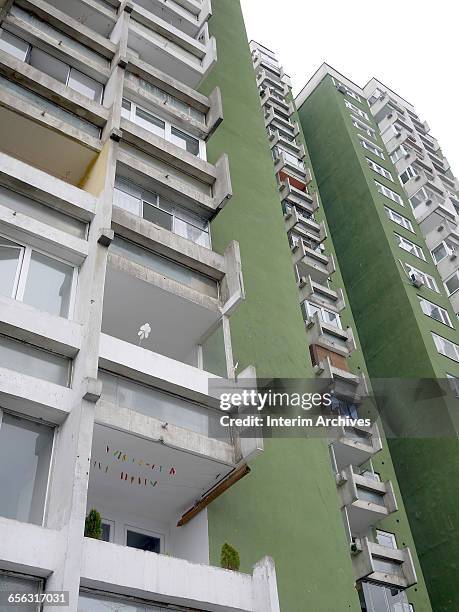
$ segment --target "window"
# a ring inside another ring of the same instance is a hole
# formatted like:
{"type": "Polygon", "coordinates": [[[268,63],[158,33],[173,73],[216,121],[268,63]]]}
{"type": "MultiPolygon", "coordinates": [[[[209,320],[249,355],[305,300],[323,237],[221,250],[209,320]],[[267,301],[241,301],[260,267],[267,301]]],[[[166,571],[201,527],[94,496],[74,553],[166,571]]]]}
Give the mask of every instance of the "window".
{"type": "Polygon", "coordinates": [[[332,78],[333,82],[337,87],[343,87],[346,91],[346,95],[348,95],[357,101],[361,103],[362,101],[360,96],[350,88],[346,85],[340,81],[336,80],[333,76],[332,78]]]}
{"type": "Polygon", "coordinates": [[[205,160],[206,158],[206,150],[204,141],[198,139],[186,133],[172,125],[169,122],[157,117],[153,114],[127,99],[123,97],[122,104],[121,115],[125,118],[153,133],[185,150],[193,155],[205,160]]]}
{"type": "Polygon", "coordinates": [[[342,329],[341,321],[339,314],[323,307],[318,306],[308,301],[302,303],[303,314],[306,320],[313,316],[316,313],[318,313],[320,319],[325,323],[327,323],[339,328],[342,329]]]}
{"type": "Polygon", "coordinates": [[[432,332],[432,337],[438,353],[443,355],[459,363],[459,345],[456,344],[432,332]]]}
{"type": "Polygon", "coordinates": [[[394,232],[394,234],[400,247],[401,248],[415,256],[425,261],[426,259],[422,248],[405,238],[394,232]]]}
{"type": "Polygon", "coordinates": [[[0,293],[26,303],[55,315],[68,318],[72,316],[74,298],[76,290],[77,269],[53,257],[44,254],[32,248],[18,244],[0,236],[0,293]],[[46,291],[42,290],[46,286],[46,291]]]}
{"type": "Polygon", "coordinates": [[[0,411],[0,489],[3,493],[0,497],[0,516],[24,522],[41,525],[43,520],[54,437],[54,428],[37,422],[0,411]]]}
{"type": "Polygon", "coordinates": [[[368,150],[377,156],[384,160],[385,158],[383,151],[381,148],[372,143],[368,140],[362,136],[359,136],[360,143],[362,147],[368,150]]]}
{"type": "Polygon", "coordinates": [[[285,161],[291,164],[298,168],[304,171],[305,167],[302,161],[298,159],[298,157],[283,147],[279,146],[273,147],[273,156],[276,161],[279,157],[281,153],[285,160],[285,161]]]}
{"type": "Polygon", "coordinates": [[[102,84],[72,67],[66,63],[54,57],[48,53],[5,31],[0,29],[0,48],[37,69],[43,72],[92,100],[101,103],[103,94],[104,87],[102,84]]]}
{"type": "Polygon", "coordinates": [[[379,99],[383,96],[384,96],[384,92],[378,88],[376,88],[373,92],[371,96],[368,100],[369,105],[371,106],[379,99]]]}
{"type": "Polygon", "coordinates": [[[427,273],[423,272],[409,264],[405,263],[405,266],[411,279],[413,275],[420,277],[426,286],[430,289],[438,293],[440,293],[435,279],[427,273]]]}
{"type": "Polygon", "coordinates": [[[160,603],[156,604],[153,602],[149,604],[145,603],[145,600],[140,600],[130,597],[122,597],[116,594],[111,595],[107,594],[101,594],[86,590],[81,590],[79,596],[77,612],[193,612],[190,608],[170,604],[160,603]]]}
{"type": "Polygon", "coordinates": [[[408,230],[414,233],[414,230],[411,221],[402,215],[385,206],[384,208],[388,217],[394,222],[408,230]]]}
{"type": "Polygon", "coordinates": [[[378,544],[387,548],[397,549],[396,538],[394,534],[384,531],[377,529],[376,532],[376,539],[378,544]]]}
{"type": "Polygon", "coordinates": [[[403,173],[401,173],[399,177],[402,184],[406,184],[410,179],[414,178],[418,175],[416,171],[412,166],[408,166],[403,173]]]}
{"type": "Polygon", "coordinates": [[[434,262],[437,264],[439,263],[448,256],[454,255],[456,251],[457,246],[452,241],[448,240],[444,240],[436,247],[431,251],[434,262]]]}
{"type": "Polygon", "coordinates": [[[113,542],[114,536],[114,521],[113,521],[106,519],[102,519],[101,524],[102,532],[101,536],[101,540],[107,542],[113,542]]]}
{"type": "Polygon", "coordinates": [[[453,327],[448,313],[445,309],[419,296],[418,296],[420,303],[422,311],[428,316],[450,327],[453,327]]]}
{"type": "Polygon", "coordinates": [[[429,188],[424,186],[420,189],[410,198],[410,202],[413,209],[417,208],[420,204],[435,203],[444,204],[444,199],[438,194],[429,188]]]}
{"type": "Polygon", "coordinates": [[[455,271],[452,276],[445,280],[444,283],[447,290],[449,296],[453,294],[457,291],[459,290],[459,271],[455,271]]]}
{"type": "Polygon", "coordinates": [[[367,113],[362,110],[347,100],[344,100],[346,107],[352,111],[354,113],[361,117],[367,121],[369,121],[369,117],[367,113]]]}
{"type": "Polygon", "coordinates": [[[402,158],[410,154],[411,150],[407,147],[405,145],[401,145],[398,147],[391,153],[390,158],[393,163],[395,163],[402,158]]]}
{"type": "Polygon", "coordinates": [[[376,187],[379,193],[380,193],[386,197],[399,204],[402,206],[404,206],[403,200],[401,196],[387,187],[375,180],[376,187]]]}
{"type": "Polygon", "coordinates": [[[374,171],[383,176],[387,179],[393,181],[392,174],[387,170],[372,160],[368,158],[366,158],[366,160],[370,168],[374,171]]]}
{"type": "Polygon", "coordinates": [[[67,358],[35,347],[29,344],[22,342],[0,335],[0,368],[6,368],[34,377],[48,381],[61,386],[69,386],[70,378],[70,369],[71,361],[67,358]]]}
{"type": "Polygon", "coordinates": [[[115,181],[114,204],[128,211],[196,243],[207,248],[211,247],[209,224],[206,220],[188,211],[159,195],[143,189],[130,181],[117,177],[115,181]]]}
{"type": "Polygon", "coordinates": [[[163,552],[163,536],[149,534],[148,532],[126,528],[126,545],[140,550],[158,553],[163,552]]]}
{"type": "MultiPolygon", "coordinates": [[[[43,580],[38,578],[27,577],[22,574],[16,574],[9,572],[0,571],[0,593],[4,596],[8,593],[21,594],[19,595],[29,596],[40,595],[43,591],[43,580]]],[[[6,604],[6,600],[4,600],[5,606],[2,605],[2,610],[9,612],[10,610],[17,611],[38,612],[42,609],[40,604],[16,604],[10,607],[6,604]]]]}
{"type": "Polygon", "coordinates": [[[356,117],[352,115],[351,114],[351,119],[352,123],[358,130],[362,131],[367,134],[370,138],[376,139],[376,131],[371,127],[356,117]]]}

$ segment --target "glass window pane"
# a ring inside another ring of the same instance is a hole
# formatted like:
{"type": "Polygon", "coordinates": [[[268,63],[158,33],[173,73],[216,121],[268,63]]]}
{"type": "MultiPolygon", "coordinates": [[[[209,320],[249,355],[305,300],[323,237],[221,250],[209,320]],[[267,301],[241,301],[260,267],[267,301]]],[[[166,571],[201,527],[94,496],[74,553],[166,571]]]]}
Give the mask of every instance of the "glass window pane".
{"type": "Polygon", "coordinates": [[[457,272],[456,274],[444,282],[448,290],[449,295],[450,295],[459,289],[459,275],[457,272]]]}
{"type": "MultiPolygon", "coordinates": [[[[0,592],[4,593],[39,594],[42,581],[16,577],[0,573],[0,592]]],[[[2,612],[36,612],[37,608],[37,604],[33,603],[23,603],[25,604],[4,605],[0,608],[2,612]]]]}
{"type": "Polygon", "coordinates": [[[25,522],[38,524],[42,523],[51,457],[54,429],[50,427],[31,421],[4,413],[0,429],[0,489],[3,493],[0,497],[0,514],[5,517],[25,522]]]}
{"type": "Polygon", "coordinates": [[[72,67],[69,78],[68,86],[85,96],[99,103],[102,101],[103,85],[95,80],[83,74],[72,67]]]}
{"type": "Polygon", "coordinates": [[[160,538],[133,531],[127,530],[127,534],[126,545],[129,547],[133,547],[141,550],[153,552],[160,553],[161,545],[160,538]]]}
{"type": "Polygon", "coordinates": [[[171,231],[172,229],[173,218],[171,214],[160,209],[145,202],[143,204],[143,218],[147,220],[171,231]]]}
{"type": "Polygon", "coordinates": [[[22,61],[25,61],[29,47],[30,45],[25,41],[16,36],[15,36],[4,30],[0,28],[0,49],[12,55],[22,61]]]}
{"type": "Polygon", "coordinates": [[[186,150],[194,155],[199,156],[199,141],[191,136],[188,135],[174,127],[171,127],[171,142],[186,150]]]}
{"type": "Polygon", "coordinates": [[[77,612],[152,612],[161,611],[157,606],[147,608],[143,605],[137,605],[134,603],[125,603],[115,598],[111,600],[104,597],[104,598],[86,593],[80,593],[78,604],[77,612]]]}
{"type": "Polygon", "coordinates": [[[0,293],[8,297],[14,297],[13,292],[18,268],[23,250],[21,246],[14,243],[6,239],[0,237],[0,293]]]}
{"type": "Polygon", "coordinates": [[[194,242],[207,248],[210,248],[210,238],[208,232],[203,230],[188,223],[187,222],[177,218],[175,218],[174,227],[174,232],[179,235],[184,237],[194,242]]]}
{"type": "Polygon", "coordinates": [[[141,126],[150,131],[164,138],[165,136],[165,122],[155,117],[149,113],[141,109],[137,108],[136,111],[136,123],[141,126]]]}
{"type": "Polygon", "coordinates": [[[68,317],[70,304],[73,276],[73,267],[37,252],[33,252],[27,277],[26,287],[24,297],[24,302],[40,309],[59,316],[68,317]]]}
{"type": "Polygon", "coordinates": [[[66,84],[69,71],[69,66],[65,63],[53,57],[47,53],[35,47],[32,47],[29,62],[32,66],[65,84],[66,84]]]}
{"type": "Polygon", "coordinates": [[[140,217],[140,211],[141,201],[140,197],[131,194],[115,186],[114,195],[114,205],[119,207],[140,217]]]}
{"type": "Polygon", "coordinates": [[[9,369],[34,377],[42,379],[63,386],[69,386],[69,359],[34,347],[30,345],[8,338],[4,336],[0,336],[0,366],[9,369]]]}

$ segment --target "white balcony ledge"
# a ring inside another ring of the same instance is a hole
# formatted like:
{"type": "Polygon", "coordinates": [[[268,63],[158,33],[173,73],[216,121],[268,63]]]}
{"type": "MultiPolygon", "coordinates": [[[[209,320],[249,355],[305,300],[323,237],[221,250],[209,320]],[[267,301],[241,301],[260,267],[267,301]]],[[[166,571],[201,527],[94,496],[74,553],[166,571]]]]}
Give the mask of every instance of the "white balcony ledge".
{"type": "Polygon", "coordinates": [[[0,404],[6,409],[36,418],[40,418],[50,423],[60,424],[64,422],[70,413],[74,399],[74,393],[71,389],[8,369],[0,367],[0,404]]]}
{"type": "Polygon", "coordinates": [[[276,156],[274,170],[276,175],[282,172],[307,185],[311,180],[311,173],[308,167],[306,167],[299,159],[297,163],[289,158],[281,152],[276,156]]]}
{"type": "Polygon", "coordinates": [[[85,27],[105,38],[109,37],[113,29],[117,19],[117,12],[114,7],[111,7],[99,0],[67,0],[64,8],[61,0],[48,0],[48,4],[52,5],[57,9],[61,10],[65,8],[64,12],[79,23],[84,23],[85,27]]]}
{"type": "Polygon", "coordinates": [[[292,134],[295,137],[299,135],[299,128],[297,122],[283,117],[275,113],[274,109],[270,108],[265,114],[265,127],[267,128],[271,125],[275,130],[277,126],[280,129],[292,134]]]}
{"type": "Polygon", "coordinates": [[[210,566],[198,564],[175,558],[142,551],[85,538],[81,574],[81,586],[163,602],[217,612],[280,612],[277,591],[274,564],[271,559],[264,559],[256,565],[252,575],[244,574],[210,566]]]}
{"type": "Polygon", "coordinates": [[[23,522],[0,517],[0,541],[2,545],[0,549],[0,562],[2,569],[45,578],[55,571],[61,562],[64,546],[64,534],[58,531],[23,522]]]}
{"type": "Polygon", "coordinates": [[[173,174],[155,164],[153,160],[144,157],[140,158],[135,152],[127,149],[121,148],[118,154],[118,166],[123,176],[132,180],[137,184],[149,189],[153,181],[158,192],[165,197],[169,197],[175,202],[208,220],[213,218],[226,203],[231,196],[231,183],[225,188],[225,180],[229,180],[229,166],[227,158],[221,158],[215,165],[219,173],[226,178],[222,181],[217,181],[216,186],[201,189],[195,184],[186,181],[186,177],[181,173],[173,174]],[[223,196],[226,191],[226,197],[223,196]]]}
{"type": "Polygon", "coordinates": [[[91,221],[95,215],[97,199],[87,192],[54,177],[9,155],[0,152],[0,184],[32,199],[51,206],[64,213],[86,222],[91,221]]]}
{"type": "Polygon", "coordinates": [[[333,448],[338,470],[342,470],[349,465],[359,466],[371,459],[377,453],[382,449],[382,443],[378,425],[375,423],[369,427],[341,427],[333,439],[333,448]]]}
{"type": "Polygon", "coordinates": [[[0,333],[34,345],[41,348],[69,357],[74,357],[79,351],[81,344],[81,325],[73,321],[47,313],[29,305],[8,297],[0,296],[0,333]]]}
{"type": "Polygon", "coordinates": [[[49,101],[53,104],[69,112],[99,128],[103,127],[107,122],[109,114],[107,109],[74,90],[30,65],[23,62],[3,51],[0,51],[0,72],[6,77],[49,101]]]}
{"type": "Polygon", "coordinates": [[[301,213],[301,208],[297,209],[294,205],[290,211],[284,213],[285,225],[287,232],[289,232],[293,230],[302,236],[318,243],[321,243],[325,241],[327,237],[327,231],[324,222],[317,223],[313,218],[309,218],[301,213]]]}
{"type": "Polygon", "coordinates": [[[398,509],[393,487],[390,481],[382,482],[369,477],[354,473],[351,465],[337,474],[337,484],[342,506],[347,512],[351,533],[357,535],[362,535],[372,526],[398,509]]]}
{"type": "MultiPolygon", "coordinates": [[[[218,192],[218,186],[214,185],[219,179],[226,184],[227,198],[230,192],[229,183],[229,168],[227,163],[225,168],[223,161],[227,159],[225,155],[214,165],[209,163],[182,149],[178,146],[139,126],[125,118],[121,118],[122,141],[142,151],[177,170],[186,174],[211,187],[218,192]]],[[[223,186],[222,191],[226,191],[223,186]]]]}
{"type": "Polygon", "coordinates": [[[352,554],[352,561],[356,579],[359,580],[364,578],[387,586],[395,587],[401,589],[405,589],[417,583],[417,578],[411,554],[409,548],[397,549],[385,547],[373,542],[369,541],[367,537],[356,540],[354,546],[357,550],[352,554]]]}
{"type": "Polygon", "coordinates": [[[292,248],[293,261],[294,265],[297,265],[300,276],[311,276],[316,282],[325,283],[330,276],[334,273],[336,269],[334,259],[332,254],[326,255],[321,252],[317,252],[300,241],[298,245],[292,248]]]}
{"type": "Polygon", "coordinates": [[[329,357],[324,358],[318,364],[314,366],[314,371],[317,376],[330,382],[330,390],[339,397],[355,402],[359,402],[362,398],[368,394],[368,389],[365,378],[362,373],[356,374],[333,365],[329,357]]]}
{"type": "Polygon", "coordinates": [[[270,86],[272,87],[284,95],[285,97],[289,92],[287,85],[279,78],[263,69],[262,69],[257,73],[256,80],[258,88],[265,88],[270,86]]]}
{"type": "Polygon", "coordinates": [[[179,0],[135,0],[136,4],[142,7],[176,27],[191,37],[195,38],[203,26],[208,20],[212,13],[210,4],[210,0],[203,2],[197,2],[193,3],[179,0]]]}
{"type": "MultiPolygon", "coordinates": [[[[116,52],[116,45],[111,42],[90,28],[80,21],[72,17],[70,13],[62,10],[62,3],[59,3],[59,9],[44,0],[20,0],[14,3],[23,9],[33,14],[40,19],[83,44],[97,53],[103,58],[110,60],[113,58],[116,52]]],[[[26,25],[24,29],[34,36],[35,36],[37,41],[42,40],[53,46],[59,42],[48,36],[43,37],[43,33],[30,25],[26,25]]],[[[63,52],[72,57],[72,51],[62,44],[63,52]]],[[[79,53],[76,53],[75,59],[80,62],[79,53]]],[[[19,27],[24,27],[16,21],[15,25],[19,27]]],[[[84,66],[84,61],[83,59],[81,65],[84,66]]],[[[10,20],[11,16],[7,19],[10,20]]]]}
{"type": "Polygon", "coordinates": [[[129,33],[128,46],[144,61],[151,64],[180,81],[191,87],[197,87],[216,63],[217,59],[216,41],[214,37],[208,37],[207,30],[207,25],[203,25],[204,43],[190,37],[165,21],[137,6],[132,12],[129,27],[129,33]]]}
{"type": "Polygon", "coordinates": [[[309,276],[304,276],[299,278],[300,301],[309,300],[320,306],[329,307],[332,303],[334,308],[338,313],[345,308],[344,294],[341,288],[334,290],[323,284],[316,282],[309,276]]]}
{"type": "Polygon", "coordinates": [[[291,205],[296,206],[307,211],[308,213],[313,214],[319,207],[317,195],[315,194],[310,195],[307,191],[300,190],[291,185],[288,180],[282,182],[280,189],[280,193],[282,200],[291,205]]]}
{"type": "Polygon", "coordinates": [[[304,145],[298,145],[296,141],[292,141],[286,138],[283,133],[276,129],[269,135],[270,146],[272,150],[276,145],[280,145],[284,148],[290,150],[292,154],[297,156],[299,160],[304,160],[306,154],[305,150],[304,145]]]}
{"type": "Polygon", "coordinates": [[[305,324],[308,331],[308,339],[310,344],[321,346],[343,356],[348,357],[356,348],[354,337],[351,328],[344,330],[334,325],[324,322],[316,311],[313,316],[306,320],[305,324]]]}

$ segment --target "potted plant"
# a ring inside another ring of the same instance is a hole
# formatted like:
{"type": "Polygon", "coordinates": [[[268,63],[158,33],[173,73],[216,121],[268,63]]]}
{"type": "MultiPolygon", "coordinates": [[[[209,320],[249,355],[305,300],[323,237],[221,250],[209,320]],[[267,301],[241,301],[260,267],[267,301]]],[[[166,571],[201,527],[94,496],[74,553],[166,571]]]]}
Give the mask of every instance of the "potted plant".
{"type": "Polygon", "coordinates": [[[92,509],[89,513],[85,520],[85,528],[84,533],[85,537],[96,539],[101,539],[102,533],[102,522],[100,513],[96,509],[92,509]]]}
{"type": "Polygon", "coordinates": [[[238,571],[240,567],[240,559],[238,551],[228,543],[224,543],[221,549],[221,555],[220,564],[222,568],[235,571],[238,571]]]}

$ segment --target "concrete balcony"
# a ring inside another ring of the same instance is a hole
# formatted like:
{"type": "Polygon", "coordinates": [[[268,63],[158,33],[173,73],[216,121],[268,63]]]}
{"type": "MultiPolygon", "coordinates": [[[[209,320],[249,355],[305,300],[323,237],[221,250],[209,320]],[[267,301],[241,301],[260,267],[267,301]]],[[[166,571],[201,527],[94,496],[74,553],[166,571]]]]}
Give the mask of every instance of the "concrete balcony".
{"type": "Polygon", "coordinates": [[[140,156],[143,163],[147,163],[155,167],[157,175],[161,176],[161,183],[184,183],[189,185],[188,192],[190,188],[213,200],[216,206],[220,207],[232,195],[232,191],[228,159],[224,153],[215,164],[211,164],[184,150],[182,148],[126,118],[121,117],[121,140],[123,152],[130,156],[133,163],[138,156],[136,149],[148,155],[148,161],[145,161],[145,156],[140,156]]]}
{"type": "Polygon", "coordinates": [[[342,508],[346,508],[351,532],[358,536],[366,533],[369,528],[398,509],[391,481],[381,482],[373,478],[354,473],[352,466],[348,466],[336,476],[339,495],[341,500],[342,508]]]}
{"type": "Polygon", "coordinates": [[[273,88],[280,93],[285,96],[289,93],[288,86],[283,82],[281,78],[270,72],[261,68],[256,74],[256,82],[259,89],[265,89],[269,87],[273,88]]]}
{"type": "Polygon", "coordinates": [[[306,155],[304,145],[298,145],[294,138],[291,140],[286,137],[285,133],[283,133],[275,129],[269,132],[269,139],[271,150],[278,145],[290,151],[294,155],[298,157],[298,159],[303,160],[306,155]]]}
{"type": "Polygon", "coordinates": [[[458,315],[459,313],[459,291],[456,290],[454,293],[449,296],[449,298],[453,307],[455,314],[458,315]]]}
{"type": "Polygon", "coordinates": [[[261,96],[261,105],[267,110],[271,106],[273,106],[288,116],[292,115],[294,111],[293,103],[286,102],[284,97],[271,87],[268,87],[262,91],[261,96]]]}
{"type": "Polygon", "coordinates": [[[285,132],[295,138],[299,135],[299,128],[297,123],[290,120],[279,115],[275,111],[271,106],[265,115],[265,127],[267,128],[278,129],[285,132]]]}
{"type": "Polygon", "coordinates": [[[309,276],[304,276],[299,278],[298,283],[300,294],[300,302],[306,300],[310,300],[322,307],[328,307],[332,306],[335,311],[339,312],[345,308],[344,294],[341,288],[334,290],[323,284],[316,282],[309,276]]]}
{"type": "Polygon", "coordinates": [[[210,0],[205,0],[201,2],[194,2],[175,0],[134,0],[134,3],[182,31],[189,36],[196,38],[204,25],[209,19],[212,13],[211,4],[210,0]]]}
{"type": "Polygon", "coordinates": [[[398,549],[386,547],[370,541],[367,537],[362,538],[357,538],[353,546],[352,560],[355,576],[357,580],[366,579],[383,585],[400,589],[405,589],[417,583],[417,578],[411,554],[409,548],[398,549]]]}
{"type": "Polygon", "coordinates": [[[307,239],[320,243],[324,242],[326,240],[327,236],[326,228],[323,222],[318,223],[307,213],[302,212],[302,209],[294,206],[284,205],[284,211],[285,226],[288,233],[292,231],[307,239]]]}
{"type": "Polygon", "coordinates": [[[113,593],[134,595],[145,600],[151,600],[200,609],[248,612],[280,612],[275,569],[272,559],[265,558],[255,565],[252,574],[244,574],[197,563],[192,563],[179,559],[133,549],[91,539],[85,539],[81,573],[81,585],[113,593]]]}
{"type": "Polygon", "coordinates": [[[217,86],[209,96],[205,96],[156,69],[149,64],[137,58],[131,57],[128,63],[124,83],[124,96],[131,100],[138,101],[140,106],[151,107],[155,114],[167,120],[191,134],[203,140],[207,140],[219,126],[223,119],[222,103],[220,90],[217,86]]]}
{"type": "Polygon", "coordinates": [[[196,88],[208,74],[217,61],[216,39],[209,36],[207,23],[205,23],[196,37],[192,37],[140,6],[134,5],[129,24],[128,49],[137,54],[139,58],[178,80],[191,87],[196,88]]]}
{"type": "Polygon", "coordinates": [[[432,225],[428,226],[426,221],[421,226],[421,228],[425,237],[427,247],[432,250],[442,241],[447,240],[459,246],[459,230],[456,216],[451,217],[450,215],[443,214],[443,216],[439,215],[440,211],[438,208],[434,218],[430,215],[429,220],[432,225]]]}
{"type": "Polygon", "coordinates": [[[447,248],[447,253],[446,257],[437,263],[437,268],[441,277],[443,281],[450,276],[458,270],[459,266],[459,259],[458,255],[459,251],[459,242],[455,237],[455,240],[448,240],[449,244],[447,248]]]}
{"type": "Polygon", "coordinates": [[[418,191],[423,187],[433,188],[438,190],[438,186],[436,185],[435,178],[434,174],[427,170],[423,169],[418,166],[416,169],[417,175],[412,178],[406,182],[403,187],[409,199],[418,191]]]}
{"type": "Polygon", "coordinates": [[[393,109],[391,109],[389,113],[382,118],[378,123],[378,127],[382,133],[386,131],[389,127],[395,123],[397,123],[398,129],[403,129],[407,131],[413,136],[414,130],[411,124],[407,118],[401,113],[393,109]]]}
{"type": "Polygon", "coordinates": [[[94,32],[105,38],[109,38],[117,21],[117,8],[115,5],[120,3],[116,0],[111,7],[109,3],[102,0],[67,0],[64,5],[61,0],[48,0],[48,4],[64,12],[73,19],[81,24],[85,29],[88,28],[94,32]]]}
{"type": "Polygon", "coordinates": [[[306,319],[305,323],[308,331],[308,339],[310,343],[324,348],[346,357],[348,357],[356,348],[355,342],[351,327],[345,330],[341,329],[335,325],[324,322],[317,312],[313,316],[306,319]]]}
{"type": "Polygon", "coordinates": [[[412,143],[413,137],[410,131],[404,128],[399,131],[392,127],[382,134],[382,138],[385,145],[390,156],[399,146],[406,142],[412,143]]]}
{"type": "Polygon", "coordinates": [[[333,439],[333,450],[338,470],[342,470],[350,465],[359,466],[367,462],[377,453],[383,448],[378,426],[375,422],[371,427],[362,427],[358,426],[350,427],[341,427],[333,439]]]}
{"type": "Polygon", "coordinates": [[[350,401],[359,402],[363,396],[368,395],[368,388],[363,374],[357,374],[350,372],[343,356],[337,355],[338,359],[331,355],[327,355],[325,350],[323,350],[324,355],[317,355],[317,359],[313,359],[314,372],[317,377],[327,380],[331,392],[336,395],[350,401]]]}
{"type": "Polygon", "coordinates": [[[307,185],[311,180],[311,171],[305,166],[303,162],[293,155],[282,151],[277,151],[275,161],[274,171],[277,176],[280,173],[290,176],[296,180],[307,185]]]}
{"type": "Polygon", "coordinates": [[[371,107],[371,111],[375,119],[378,124],[383,121],[385,117],[392,112],[394,107],[403,115],[404,109],[396,104],[395,100],[391,99],[385,91],[374,103],[371,107]]]}
{"type": "Polygon", "coordinates": [[[305,186],[304,191],[297,188],[287,179],[282,181],[280,188],[280,193],[283,203],[288,205],[297,207],[303,210],[308,214],[313,214],[318,209],[319,205],[317,194],[309,194],[305,186]]]}
{"type": "Polygon", "coordinates": [[[292,246],[293,262],[297,267],[299,276],[309,276],[316,282],[324,284],[328,279],[336,270],[335,263],[332,255],[326,255],[320,250],[315,250],[303,240],[298,240],[297,244],[292,246]]]}
{"type": "Polygon", "coordinates": [[[255,51],[252,55],[252,58],[255,71],[258,72],[261,70],[265,70],[269,73],[274,73],[278,79],[282,79],[284,75],[284,71],[277,61],[269,61],[265,56],[260,54],[255,51]]]}

